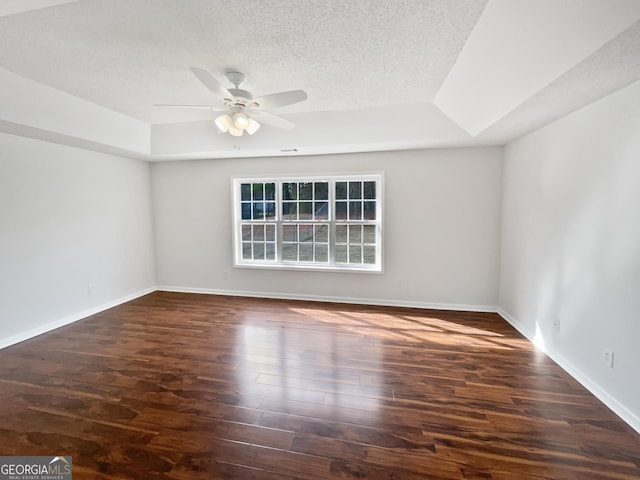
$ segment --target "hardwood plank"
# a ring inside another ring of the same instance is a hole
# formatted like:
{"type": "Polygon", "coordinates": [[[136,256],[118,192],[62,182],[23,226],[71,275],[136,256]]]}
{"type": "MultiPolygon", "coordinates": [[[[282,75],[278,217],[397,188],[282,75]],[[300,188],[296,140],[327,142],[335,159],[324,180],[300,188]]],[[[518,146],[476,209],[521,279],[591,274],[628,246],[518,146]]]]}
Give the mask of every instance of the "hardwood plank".
{"type": "Polygon", "coordinates": [[[217,439],[209,443],[209,449],[203,453],[187,454],[183,455],[173,471],[179,476],[192,472],[209,474],[212,472],[219,475],[218,467],[221,463],[247,466],[272,473],[298,477],[302,479],[314,480],[320,478],[326,478],[329,472],[330,460],[315,455],[296,452],[292,450],[278,450],[250,444],[217,439]]]}
{"type": "Polygon", "coordinates": [[[385,429],[308,418],[265,412],[260,421],[260,425],[271,427],[298,433],[345,440],[365,444],[393,448],[426,448],[435,451],[434,442],[426,440],[422,430],[414,429],[408,427],[391,432],[385,429]]]}
{"type": "Polygon", "coordinates": [[[152,478],[160,480],[237,479],[270,480],[343,479],[613,480],[640,480],[640,436],[496,314],[156,292],[25,342],[0,350],[0,451],[4,455],[72,455],[77,478],[125,480],[152,478]]]}
{"type": "MultiPolygon", "coordinates": [[[[393,474],[398,475],[398,471],[414,475],[430,475],[440,478],[463,478],[458,464],[450,461],[437,458],[432,445],[418,446],[414,448],[396,447],[382,447],[345,440],[302,434],[294,438],[291,446],[292,450],[303,453],[320,452],[324,455],[343,464],[354,466],[358,465],[360,471],[368,471],[385,472],[391,479],[393,474]]],[[[346,472],[340,472],[341,476],[346,472]]]]}

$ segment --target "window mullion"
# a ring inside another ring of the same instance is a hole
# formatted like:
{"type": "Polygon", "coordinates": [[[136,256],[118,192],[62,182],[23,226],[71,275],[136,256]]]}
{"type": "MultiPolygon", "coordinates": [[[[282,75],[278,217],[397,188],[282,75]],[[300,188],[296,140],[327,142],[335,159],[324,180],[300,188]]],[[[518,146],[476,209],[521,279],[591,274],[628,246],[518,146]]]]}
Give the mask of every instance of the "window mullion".
{"type": "Polygon", "coordinates": [[[282,261],[282,240],[283,236],[282,221],[283,216],[282,191],[282,181],[275,181],[276,185],[275,199],[276,203],[276,262],[281,263],[282,261]]]}
{"type": "Polygon", "coordinates": [[[329,259],[329,263],[332,267],[336,265],[335,260],[335,234],[336,236],[335,225],[336,221],[335,216],[335,179],[331,179],[329,182],[329,250],[328,255],[329,259]]]}

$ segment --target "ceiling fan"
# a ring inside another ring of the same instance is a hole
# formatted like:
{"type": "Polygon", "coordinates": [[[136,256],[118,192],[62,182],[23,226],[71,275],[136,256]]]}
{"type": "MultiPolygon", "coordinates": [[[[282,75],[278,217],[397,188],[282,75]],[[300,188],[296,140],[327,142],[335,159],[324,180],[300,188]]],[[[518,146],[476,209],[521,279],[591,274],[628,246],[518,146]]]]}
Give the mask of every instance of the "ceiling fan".
{"type": "Polygon", "coordinates": [[[238,72],[226,72],[226,78],[235,87],[228,89],[215,79],[212,74],[201,68],[192,67],[191,70],[204,85],[209,90],[221,101],[223,108],[211,105],[178,105],[156,104],[155,106],[171,107],[204,108],[219,112],[226,112],[215,119],[215,123],[221,132],[227,132],[233,136],[242,136],[245,131],[252,136],[260,127],[260,122],[277,128],[290,129],[296,125],[282,117],[266,111],[300,102],[307,99],[307,94],[302,90],[294,90],[266,95],[254,98],[250,92],[239,88],[240,84],[245,80],[245,74],[238,72]]]}

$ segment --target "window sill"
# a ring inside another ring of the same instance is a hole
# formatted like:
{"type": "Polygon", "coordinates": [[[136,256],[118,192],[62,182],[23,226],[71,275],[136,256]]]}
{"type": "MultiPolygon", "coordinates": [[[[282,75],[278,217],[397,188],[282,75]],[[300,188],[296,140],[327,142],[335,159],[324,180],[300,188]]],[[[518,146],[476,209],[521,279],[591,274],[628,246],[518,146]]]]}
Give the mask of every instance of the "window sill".
{"type": "Polygon", "coordinates": [[[288,271],[304,271],[332,273],[383,274],[382,267],[377,265],[372,265],[367,267],[359,266],[322,266],[307,264],[292,264],[259,263],[235,263],[233,268],[248,269],[281,270],[288,271]]]}

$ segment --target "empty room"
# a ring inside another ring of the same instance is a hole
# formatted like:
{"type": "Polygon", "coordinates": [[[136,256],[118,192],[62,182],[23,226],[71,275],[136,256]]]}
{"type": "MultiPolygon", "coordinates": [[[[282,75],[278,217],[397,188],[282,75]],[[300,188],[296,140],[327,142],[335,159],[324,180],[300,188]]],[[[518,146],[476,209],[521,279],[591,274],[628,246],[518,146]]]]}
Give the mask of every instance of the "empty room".
{"type": "Polygon", "coordinates": [[[0,479],[38,480],[229,479],[278,480],[354,479],[611,480],[640,479],[640,225],[640,0],[292,0],[0,0],[0,479]]]}

